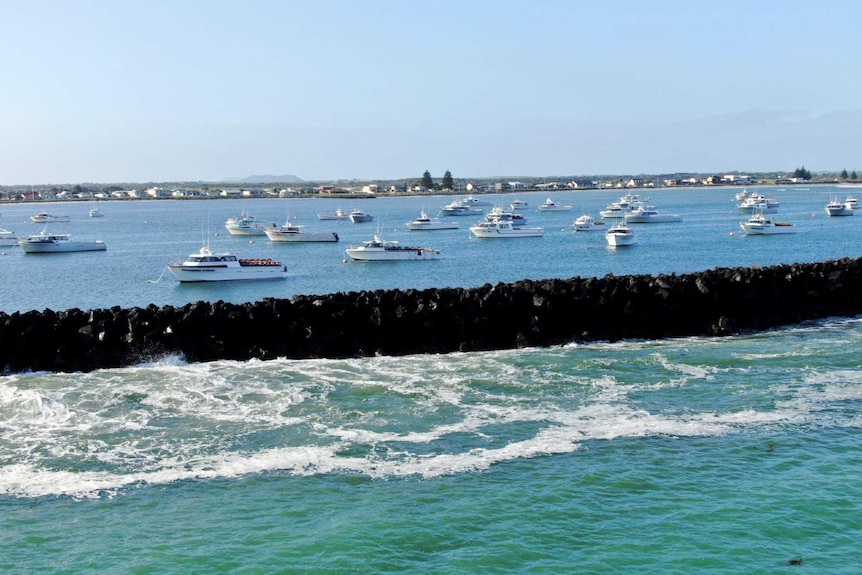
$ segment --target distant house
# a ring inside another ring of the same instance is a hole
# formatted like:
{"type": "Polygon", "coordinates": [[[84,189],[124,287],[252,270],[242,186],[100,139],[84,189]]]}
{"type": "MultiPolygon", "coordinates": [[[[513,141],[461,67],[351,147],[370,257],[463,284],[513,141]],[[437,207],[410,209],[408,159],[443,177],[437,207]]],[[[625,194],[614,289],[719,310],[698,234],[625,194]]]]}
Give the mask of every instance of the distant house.
{"type": "Polygon", "coordinates": [[[219,193],[219,197],[236,198],[242,197],[241,190],[235,189],[222,189],[219,193]]]}
{"type": "Polygon", "coordinates": [[[152,187],[145,190],[145,196],[153,198],[167,198],[171,195],[169,190],[164,188],[158,187],[152,187]]]}
{"type": "Polygon", "coordinates": [[[727,174],[722,176],[720,180],[723,183],[730,184],[743,185],[747,185],[752,183],[751,177],[747,175],[731,174],[727,174]]]}
{"type": "Polygon", "coordinates": [[[626,187],[631,188],[644,187],[644,179],[642,178],[631,178],[625,185],[626,187]]]}

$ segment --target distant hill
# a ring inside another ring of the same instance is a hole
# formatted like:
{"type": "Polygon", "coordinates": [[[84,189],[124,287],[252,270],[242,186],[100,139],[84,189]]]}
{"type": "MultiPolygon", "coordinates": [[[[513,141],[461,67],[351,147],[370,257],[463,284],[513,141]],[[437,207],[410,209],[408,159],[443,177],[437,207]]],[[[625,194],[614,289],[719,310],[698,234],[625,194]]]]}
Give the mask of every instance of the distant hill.
{"type": "Polygon", "coordinates": [[[304,180],[294,175],[253,175],[243,178],[230,178],[223,181],[227,182],[244,183],[303,183],[304,180]]]}

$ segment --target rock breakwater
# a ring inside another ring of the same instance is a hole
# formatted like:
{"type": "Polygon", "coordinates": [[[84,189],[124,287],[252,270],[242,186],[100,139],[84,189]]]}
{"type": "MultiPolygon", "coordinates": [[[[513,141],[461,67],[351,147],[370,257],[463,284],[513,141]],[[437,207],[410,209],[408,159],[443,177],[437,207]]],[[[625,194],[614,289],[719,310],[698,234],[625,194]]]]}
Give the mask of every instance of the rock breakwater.
{"type": "Polygon", "coordinates": [[[252,303],[198,302],[179,307],[167,306],[31,312],[0,314],[0,369],[5,373],[32,371],[74,372],[132,365],[180,354],[190,363],[222,359],[333,358],[488,350],[582,342],[698,336],[720,336],[777,327],[832,316],[854,316],[862,313],[862,259],[840,259],[818,263],[771,266],[764,268],[722,268],[689,274],[615,276],[521,281],[476,287],[364,291],[257,301],[252,303]]]}

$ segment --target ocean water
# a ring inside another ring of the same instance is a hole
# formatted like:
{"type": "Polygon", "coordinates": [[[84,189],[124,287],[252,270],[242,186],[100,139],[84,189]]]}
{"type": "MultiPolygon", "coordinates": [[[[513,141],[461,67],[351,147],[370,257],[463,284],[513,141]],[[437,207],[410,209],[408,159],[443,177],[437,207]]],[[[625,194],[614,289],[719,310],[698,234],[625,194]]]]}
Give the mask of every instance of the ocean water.
{"type": "MultiPolygon", "coordinates": [[[[768,332],[727,337],[608,343],[478,353],[356,359],[187,364],[180,356],[127,368],[82,374],[28,373],[0,375],[0,573],[772,573],[776,572],[859,573],[862,529],[862,365],[862,318],[833,318],[768,332]]],[[[729,190],[709,198],[653,193],[653,204],[686,217],[684,223],[636,228],[642,241],[626,252],[605,249],[600,235],[566,233],[563,226],[588,207],[547,219],[546,238],[489,244],[446,232],[428,232],[421,241],[439,243],[446,257],[439,262],[381,265],[341,263],[338,252],[347,241],[373,233],[373,227],[343,225],[336,250],[301,251],[214,235],[237,252],[277,250],[296,274],[277,284],[189,290],[165,278],[155,283],[167,253],[179,256],[198,247],[188,224],[172,242],[161,233],[125,239],[110,218],[136,218],[109,212],[103,223],[81,221],[79,233],[105,231],[107,253],[39,257],[10,252],[2,259],[4,283],[16,284],[1,295],[3,311],[100,305],[175,304],[200,298],[238,300],[287,294],[432,285],[472,285],[527,277],[680,272],[722,265],[802,261],[859,255],[858,217],[826,219],[821,210],[832,190],[787,190],[779,215],[800,225],[799,235],[741,239],[729,190]],[[87,270],[89,278],[54,282],[57,304],[34,277],[30,261],[87,270]],[[124,246],[134,238],[143,261],[121,262],[136,250],[124,246]],[[30,273],[30,300],[18,292],[30,273]],[[105,270],[129,265],[120,279],[105,270]],[[520,253],[530,241],[532,258],[520,253]],[[547,250],[545,269],[536,259],[547,250]]],[[[197,211],[139,203],[115,208],[153,211],[147,220],[192,218],[197,211]]],[[[391,202],[407,220],[428,197],[391,202]]],[[[595,191],[596,212],[615,196],[595,191]]],[[[555,194],[555,198],[572,204],[589,196],[555,194]]],[[[6,228],[12,207],[3,206],[0,224],[6,228]]],[[[335,211],[332,201],[307,208],[335,211]]],[[[391,227],[392,236],[415,237],[391,227]]]]}

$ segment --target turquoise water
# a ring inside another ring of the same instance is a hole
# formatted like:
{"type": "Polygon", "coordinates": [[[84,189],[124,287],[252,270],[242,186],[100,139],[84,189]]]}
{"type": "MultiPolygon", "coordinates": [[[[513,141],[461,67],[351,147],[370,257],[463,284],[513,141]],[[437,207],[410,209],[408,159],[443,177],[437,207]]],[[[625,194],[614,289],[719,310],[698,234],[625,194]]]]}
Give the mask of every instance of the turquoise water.
{"type": "Polygon", "coordinates": [[[862,343],[862,319],[830,321],[752,336],[593,345],[440,356],[187,365],[179,361],[85,374],[22,374],[0,378],[0,518],[0,569],[5,572],[108,573],[468,573],[651,572],[770,573],[800,556],[809,572],[856,573],[862,557],[858,544],[862,531],[862,456],[859,443],[862,373],[856,353],[862,343]]]}
{"type": "MultiPolygon", "coordinates": [[[[768,332],[717,339],[693,338],[651,342],[635,341],[481,353],[356,359],[188,364],[179,356],[133,367],[82,374],[30,373],[0,376],[0,573],[34,573],[772,573],[777,572],[858,573],[862,558],[862,458],[859,429],[862,424],[862,318],[834,319],[768,332]]],[[[689,214],[683,224],[638,229],[642,243],[624,254],[600,247],[600,234],[587,238],[557,229],[538,242],[539,251],[505,257],[508,247],[467,240],[463,235],[438,236],[448,255],[428,278],[428,264],[385,266],[342,264],[336,250],[317,260],[280,249],[280,257],[293,255],[295,275],[276,287],[230,286],[228,298],[243,301],[265,289],[302,293],[315,284],[328,291],[461,277],[492,282],[518,273],[586,269],[602,274],[652,267],[659,272],[679,271],[714,261],[731,265],[858,255],[857,216],[836,221],[823,217],[819,190],[789,194],[781,209],[804,229],[794,236],[755,239],[729,235],[740,218],[729,213],[728,192],[710,199],[723,214],[718,223],[703,215],[705,198],[679,198],[676,206],[653,199],[664,210],[689,214]],[[534,256],[548,251],[545,269],[534,256]]],[[[157,305],[225,296],[224,290],[186,290],[174,282],[145,283],[159,274],[166,253],[181,255],[196,248],[190,225],[183,229],[189,250],[175,237],[125,238],[113,224],[107,256],[87,277],[43,287],[49,265],[81,267],[92,254],[42,258],[11,252],[0,260],[5,278],[16,278],[0,298],[4,310],[103,304],[130,305],[150,297],[157,305]],[[128,263],[128,243],[138,242],[141,258],[128,263]],[[103,270],[129,266],[119,277],[103,270]]],[[[165,220],[170,203],[140,203],[125,215],[106,213],[105,222],[152,209],[165,220]]],[[[342,231],[357,238],[374,231],[359,225],[342,231]]],[[[276,249],[239,240],[233,248],[276,249]]],[[[409,217],[420,198],[400,209],[409,217]]],[[[581,210],[558,217],[569,223],[581,210]]]]}

